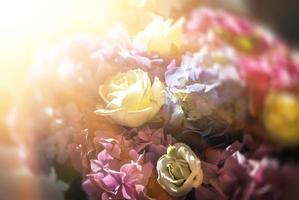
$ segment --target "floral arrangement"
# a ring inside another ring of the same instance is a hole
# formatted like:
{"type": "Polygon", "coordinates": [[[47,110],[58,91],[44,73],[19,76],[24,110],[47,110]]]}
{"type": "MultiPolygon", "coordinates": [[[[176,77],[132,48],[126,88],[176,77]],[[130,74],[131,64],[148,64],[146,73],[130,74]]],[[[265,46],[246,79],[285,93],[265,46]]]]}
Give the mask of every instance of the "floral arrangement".
{"type": "MultiPolygon", "coordinates": [[[[142,31],[132,36],[122,26],[118,26],[103,38],[81,37],[72,38],[42,52],[37,58],[28,79],[28,90],[23,93],[26,97],[26,106],[21,105],[11,111],[12,130],[18,141],[27,153],[27,162],[35,173],[46,174],[56,172],[56,177],[69,185],[69,192],[64,196],[68,199],[104,199],[108,200],[175,199],[296,199],[298,195],[299,167],[296,149],[299,143],[299,63],[294,59],[292,50],[272,33],[245,18],[224,11],[202,8],[194,10],[188,17],[173,20],[157,17],[142,31]]],[[[180,5],[178,0],[174,7],[180,5]]]]}

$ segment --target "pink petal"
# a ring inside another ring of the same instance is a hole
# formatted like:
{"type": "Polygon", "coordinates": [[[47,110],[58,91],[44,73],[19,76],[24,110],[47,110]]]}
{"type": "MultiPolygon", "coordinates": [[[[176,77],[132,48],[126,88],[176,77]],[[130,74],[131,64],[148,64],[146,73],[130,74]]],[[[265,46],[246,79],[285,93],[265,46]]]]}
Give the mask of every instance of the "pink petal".
{"type": "Polygon", "coordinates": [[[133,199],[132,196],[133,194],[132,189],[124,185],[122,187],[122,196],[126,199],[133,199]]]}

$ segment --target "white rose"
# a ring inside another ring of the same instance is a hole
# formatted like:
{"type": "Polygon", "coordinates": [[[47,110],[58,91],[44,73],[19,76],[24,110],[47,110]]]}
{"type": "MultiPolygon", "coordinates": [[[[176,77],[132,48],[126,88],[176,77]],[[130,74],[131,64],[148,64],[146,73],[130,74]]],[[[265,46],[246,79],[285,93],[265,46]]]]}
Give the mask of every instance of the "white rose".
{"type": "Polygon", "coordinates": [[[191,149],[186,145],[182,143],[177,143],[172,146],[168,147],[167,154],[163,155],[157,162],[158,182],[164,190],[165,189],[171,196],[177,197],[185,195],[193,189],[191,188],[196,188],[200,186],[203,180],[203,173],[201,167],[201,163],[199,159],[191,149]]]}

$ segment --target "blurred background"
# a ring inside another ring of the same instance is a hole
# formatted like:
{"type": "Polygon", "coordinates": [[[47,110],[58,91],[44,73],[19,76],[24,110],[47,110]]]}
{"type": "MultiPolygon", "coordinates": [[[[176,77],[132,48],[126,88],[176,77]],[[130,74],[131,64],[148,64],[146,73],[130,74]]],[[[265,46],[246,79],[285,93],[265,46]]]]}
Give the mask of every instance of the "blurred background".
{"type": "MultiPolygon", "coordinates": [[[[8,130],[7,123],[7,114],[16,100],[20,100],[23,98],[18,91],[22,90],[27,72],[31,65],[35,54],[41,49],[64,38],[80,34],[84,34],[93,35],[99,37],[107,31],[121,19],[127,26],[130,32],[134,33],[142,28],[144,21],[135,17],[138,13],[135,8],[141,5],[145,0],[90,0],[86,1],[82,0],[9,0],[11,1],[0,0],[0,95],[0,197],[6,197],[6,199],[36,199],[36,193],[32,192],[32,188],[38,183],[37,178],[32,175],[22,164],[22,152],[16,145],[8,130]],[[29,184],[21,184],[25,182],[29,184]]],[[[268,27],[272,29],[293,47],[297,48],[299,44],[299,0],[215,0],[195,1],[185,0],[190,2],[190,7],[197,5],[208,5],[214,7],[218,7],[239,13],[253,18],[268,27]]]]}

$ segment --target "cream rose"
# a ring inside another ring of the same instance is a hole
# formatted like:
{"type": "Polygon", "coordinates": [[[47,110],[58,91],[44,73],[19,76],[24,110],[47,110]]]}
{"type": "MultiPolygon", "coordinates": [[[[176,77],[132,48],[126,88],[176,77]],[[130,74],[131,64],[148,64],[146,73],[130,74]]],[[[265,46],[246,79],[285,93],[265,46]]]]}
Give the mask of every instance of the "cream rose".
{"type": "Polygon", "coordinates": [[[182,49],[183,41],[183,23],[184,21],[185,20],[181,19],[172,24],[172,20],[165,20],[161,17],[156,17],[145,29],[143,32],[138,33],[134,39],[134,43],[138,45],[138,44],[142,44],[145,45],[147,51],[162,54],[170,54],[173,47],[174,47],[178,50],[182,49]]]}
{"type": "Polygon", "coordinates": [[[201,167],[201,163],[199,159],[191,149],[186,145],[182,143],[177,143],[172,146],[168,147],[167,154],[163,155],[157,162],[158,182],[164,190],[165,189],[171,196],[177,197],[185,195],[193,189],[200,186],[203,180],[203,173],[201,167]]]}
{"type": "Polygon", "coordinates": [[[104,101],[106,105],[102,108],[97,109],[95,112],[100,115],[108,116],[118,124],[130,127],[136,127],[140,126],[153,118],[157,114],[161,107],[165,102],[164,85],[156,76],[152,85],[148,74],[140,69],[135,70],[131,70],[125,73],[119,73],[115,76],[110,79],[105,83],[99,87],[99,93],[101,97],[104,101]]]}

